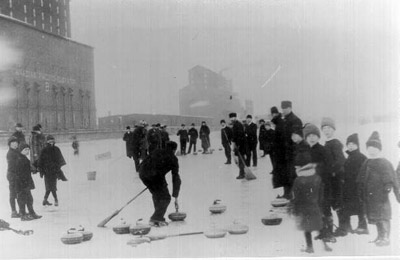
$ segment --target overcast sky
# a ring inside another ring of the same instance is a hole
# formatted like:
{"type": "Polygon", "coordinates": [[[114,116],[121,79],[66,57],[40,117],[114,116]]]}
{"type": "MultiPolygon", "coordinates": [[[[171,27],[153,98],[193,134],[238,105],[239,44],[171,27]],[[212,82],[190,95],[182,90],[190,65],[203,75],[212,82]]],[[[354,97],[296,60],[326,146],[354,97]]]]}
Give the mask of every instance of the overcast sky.
{"type": "Polygon", "coordinates": [[[257,0],[248,1],[218,0],[211,1],[189,0],[180,1],[166,0],[71,0],[72,39],[91,45],[95,48],[96,97],[98,116],[105,116],[110,110],[112,114],[137,113],[160,113],[179,114],[178,90],[188,84],[187,70],[199,64],[218,72],[223,70],[222,74],[233,81],[234,88],[242,100],[246,98],[254,100],[256,114],[266,114],[271,106],[280,104],[281,100],[288,99],[293,101],[295,111],[305,118],[318,118],[322,116],[334,116],[338,121],[365,115],[385,114],[398,109],[399,67],[399,1],[337,0],[257,0]]]}

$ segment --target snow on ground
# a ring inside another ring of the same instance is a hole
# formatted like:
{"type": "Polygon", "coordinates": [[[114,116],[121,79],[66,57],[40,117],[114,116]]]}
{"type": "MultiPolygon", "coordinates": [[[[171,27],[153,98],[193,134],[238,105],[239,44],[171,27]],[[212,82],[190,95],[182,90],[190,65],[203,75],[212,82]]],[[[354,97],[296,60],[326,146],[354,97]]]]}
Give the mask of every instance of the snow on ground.
{"type": "MultiPolygon", "coordinates": [[[[133,161],[125,157],[125,145],[122,140],[105,140],[81,142],[81,154],[75,158],[70,144],[59,144],[68,164],[62,167],[70,181],[58,183],[60,206],[46,208],[41,205],[44,192],[44,181],[37,175],[33,176],[37,188],[33,191],[34,207],[38,214],[43,215],[42,219],[23,223],[18,219],[11,219],[8,201],[8,184],[6,180],[6,165],[5,156],[7,151],[4,146],[0,151],[1,176],[0,181],[0,218],[10,222],[11,226],[17,229],[34,229],[33,236],[22,236],[9,231],[0,231],[0,258],[111,258],[142,257],[233,257],[310,256],[300,251],[305,245],[302,232],[296,230],[293,220],[283,213],[283,223],[278,226],[264,226],[261,222],[261,218],[267,215],[271,207],[270,202],[282,191],[271,189],[271,165],[268,157],[259,159],[259,166],[252,169],[259,179],[253,181],[237,180],[238,170],[237,165],[224,165],[225,160],[223,151],[219,151],[220,143],[218,133],[213,133],[211,141],[215,151],[212,155],[190,155],[179,157],[182,186],[179,199],[181,208],[188,215],[185,223],[172,223],[166,228],[153,228],[152,232],[175,234],[185,232],[203,231],[212,226],[224,228],[236,219],[249,226],[251,230],[245,235],[228,235],[221,239],[209,239],[202,235],[169,238],[133,247],[126,245],[133,235],[116,235],[111,228],[119,223],[122,218],[133,224],[140,218],[148,220],[153,211],[151,196],[147,191],[129,205],[104,228],[98,228],[97,224],[123,205],[144,188],[134,169],[133,161]],[[65,245],[59,240],[68,228],[82,225],[94,234],[93,240],[76,245],[65,245]],[[227,211],[221,215],[211,215],[207,209],[215,199],[221,199],[227,206],[227,211]],[[112,155],[111,159],[95,162],[95,155],[109,151],[112,155]],[[97,170],[97,180],[87,181],[86,171],[97,170]]],[[[399,207],[393,196],[391,196],[393,212],[391,246],[380,248],[367,242],[376,238],[376,227],[369,225],[370,235],[360,236],[351,234],[344,238],[339,238],[337,244],[331,244],[333,252],[324,252],[321,242],[314,240],[315,256],[355,256],[400,255],[399,218],[399,207]]],[[[396,141],[383,142],[392,144],[389,157],[397,164],[396,158],[393,154],[398,139],[391,139],[396,141]]],[[[382,135],[392,133],[388,128],[382,127],[382,135]]],[[[174,206],[172,202],[166,214],[174,212],[174,206]]],[[[358,223],[354,216],[351,221],[354,228],[358,223]]],[[[368,137],[370,129],[366,129],[364,136],[368,137]]],[[[166,177],[171,184],[170,174],[166,177]]],[[[49,201],[53,203],[51,195],[49,201]]],[[[365,144],[365,139],[360,142],[365,144]]]]}

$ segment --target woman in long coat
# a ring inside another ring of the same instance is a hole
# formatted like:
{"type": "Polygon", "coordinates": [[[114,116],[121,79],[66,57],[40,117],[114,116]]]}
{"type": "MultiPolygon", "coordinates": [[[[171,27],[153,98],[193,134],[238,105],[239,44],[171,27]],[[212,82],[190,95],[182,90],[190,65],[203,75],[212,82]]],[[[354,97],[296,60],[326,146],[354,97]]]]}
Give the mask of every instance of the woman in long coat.
{"type": "Polygon", "coordinates": [[[51,192],[55,202],[55,206],[58,206],[57,187],[57,178],[65,181],[67,180],[64,175],[61,169],[62,166],[67,165],[60,150],[55,144],[55,140],[53,136],[49,135],[46,137],[47,143],[46,147],[41,152],[38,162],[38,166],[40,171],[41,177],[44,175],[46,192],[43,201],[43,205],[53,205],[48,202],[48,198],[51,192]]]}
{"type": "Polygon", "coordinates": [[[203,121],[199,132],[203,150],[203,154],[208,152],[208,148],[210,147],[210,140],[209,136],[210,134],[210,130],[208,126],[207,126],[205,121],[203,121]]]}

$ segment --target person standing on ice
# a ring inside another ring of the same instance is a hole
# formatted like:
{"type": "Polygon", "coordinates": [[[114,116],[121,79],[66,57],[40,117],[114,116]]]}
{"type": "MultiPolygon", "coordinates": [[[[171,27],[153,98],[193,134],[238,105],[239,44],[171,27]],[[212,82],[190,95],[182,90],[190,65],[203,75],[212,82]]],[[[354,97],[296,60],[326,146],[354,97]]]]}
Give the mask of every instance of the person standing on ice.
{"type": "Polygon", "coordinates": [[[292,111],[292,101],[282,101],[281,105],[283,116],[284,135],[285,155],[285,160],[286,168],[285,172],[286,178],[284,185],[283,183],[284,193],[283,197],[287,199],[291,199],[291,189],[295,177],[294,174],[295,171],[293,165],[294,159],[293,155],[294,153],[295,145],[291,138],[294,129],[298,128],[302,128],[303,125],[301,119],[296,116],[292,111]]]}
{"type": "Polygon", "coordinates": [[[168,189],[168,185],[165,178],[166,174],[171,171],[172,177],[173,190],[172,195],[175,199],[175,206],[179,208],[178,202],[178,198],[181,184],[181,180],[179,174],[179,164],[178,159],[175,155],[177,148],[177,143],[169,140],[166,144],[166,149],[157,149],[152,153],[141,163],[139,171],[139,176],[143,183],[149,190],[152,196],[154,207],[154,212],[150,219],[149,224],[153,226],[165,226],[169,224],[165,220],[164,216],[171,200],[171,196],[168,189]]]}
{"type": "Polygon", "coordinates": [[[133,156],[133,132],[131,130],[130,126],[127,126],[126,129],[126,131],[123,136],[123,141],[125,141],[126,147],[126,155],[128,158],[132,158],[133,156]]]}
{"type": "Polygon", "coordinates": [[[181,155],[186,155],[186,146],[188,139],[188,132],[186,128],[185,129],[185,124],[183,124],[182,123],[181,128],[177,133],[177,136],[179,136],[180,142],[180,151],[181,155]]]}
{"type": "Polygon", "coordinates": [[[244,128],[242,124],[237,120],[237,114],[235,113],[231,113],[230,112],[229,117],[233,126],[232,128],[232,132],[231,149],[234,153],[235,156],[240,157],[240,156],[243,158],[238,158],[239,174],[236,178],[237,179],[241,179],[245,178],[244,165],[244,160],[243,156],[245,155],[246,151],[245,142],[246,144],[244,128]]]}
{"type": "Polygon", "coordinates": [[[36,214],[33,208],[33,198],[31,192],[35,187],[32,177],[31,172],[31,162],[27,157],[29,154],[30,148],[28,144],[23,144],[20,148],[20,152],[18,160],[16,175],[16,188],[19,208],[22,221],[28,221],[36,219],[40,219],[42,216],[36,214]],[[29,214],[26,213],[25,207],[27,207],[29,214]]]}
{"type": "Polygon", "coordinates": [[[25,136],[23,132],[23,125],[21,123],[17,123],[15,127],[15,132],[11,135],[14,136],[16,139],[17,137],[18,145],[20,146],[27,143],[26,142],[25,136]]]}
{"type": "Polygon", "coordinates": [[[266,140],[266,132],[265,121],[264,119],[260,119],[259,122],[260,126],[259,131],[258,142],[259,140],[259,149],[264,152],[263,153],[261,156],[261,157],[265,157],[267,153],[266,152],[266,146],[265,148],[266,140]]]}
{"type": "Polygon", "coordinates": [[[324,146],[329,156],[331,165],[329,165],[331,179],[329,184],[331,193],[331,203],[330,208],[337,212],[339,223],[339,227],[334,231],[334,236],[338,237],[347,235],[347,233],[351,230],[347,229],[349,228],[344,221],[344,215],[342,207],[343,179],[344,164],[345,160],[342,143],[333,136],[336,130],[336,126],[334,121],[332,118],[324,117],[321,122],[321,129],[326,138],[326,141],[324,146]]]}
{"type": "Polygon", "coordinates": [[[52,205],[52,204],[48,202],[48,198],[51,192],[54,199],[54,205],[57,206],[59,205],[57,194],[57,179],[61,179],[63,181],[67,181],[65,176],[61,169],[62,166],[66,165],[64,158],[59,148],[55,144],[55,138],[51,135],[46,136],[47,146],[42,150],[38,160],[38,165],[41,177],[45,176],[44,177],[45,185],[46,190],[43,202],[43,206],[52,205]]]}
{"type": "Polygon", "coordinates": [[[250,166],[251,162],[251,158],[253,162],[253,167],[257,167],[257,125],[251,120],[253,120],[251,115],[247,115],[246,120],[247,123],[245,127],[245,131],[247,146],[248,146],[246,158],[246,164],[249,168],[250,166]]]}
{"type": "Polygon", "coordinates": [[[37,174],[37,161],[41,152],[44,147],[46,143],[45,137],[41,132],[41,131],[40,127],[36,125],[36,126],[33,127],[30,138],[29,142],[30,146],[30,159],[32,166],[33,172],[37,174]]]}
{"type": "Polygon", "coordinates": [[[151,129],[147,132],[147,139],[149,144],[149,148],[148,149],[150,155],[154,150],[161,148],[161,136],[159,128],[160,124],[153,124],[151,129]]]}
{"type": "Polygon", "coordinates": [[[343,204],[342,208],[343,212],[343,219],[344,229],[353,233],[360,234],[369,234],[367,223],[365,216],[362,195],[361,197],[362,192],[359,186],[356,182],[358,174],[362,165],[367,158],[365,155],[360,152],[359,147],[359,140],[357,134],[353,134],[348,137],[346,142],[347,148],[346,152],[348,156],[344,164],[343,189],[343,195],[342,200],[343,204]],[[358,215],[358,227],[353,231],[351,227],[350,219],[352,215],[358,215]]]}
{"type": "Polygon", "coordinates": [[[221,142],[224,149],[227,160],[225,163],[226,164],[231,164],[231,149],[232,131],[226,124],[225,120],[221,120],[220,122],[221,126],[221,142]]]}
{"type": "Polygon", "coordinates": [[[306,141],[310,147],[310,151],[312,163],[317,163],[317,172],[321,179],[323,187],[323,198],[321,202],[321,208],[323,216],[323,226],[320,233],[315,239],[321,239],[325,242],[336,242],[336,239],[333,235],[333,221],[331,209],[331,193],[330,186],[331,178],[329,166],[331,165],[329,155],[326,150],[325,147],[319,144],[320,136],[320,131],[318,127],[312,124],[306,124],[303,130],[304,137],[306,141]]]}
{"type": "Polygon", "coordinates": [[[18,140],[15,136],[11,136],[8,140],[8,143],[9,149],[6,156],[8,166],[7,171],[7,179],[9,183],[9,201],[11,209],[11,218],[19,218],[20,214],[16,211],[16,205],[17,195],[16,180],[17,170],[19,161],[18,140]]]}
{"type": "Polygon", "coordinates": [[[382,146],[378,131],[374,131],[366,143],[368,158],[362,165],[358,176],[357,181],[361,188],[366,211],[366,213],[369,224],[375,224],[377,228],[377,238],[373,241],[378,246],[388,246],[390,243],[390,233],[391,207],[389,197],[389,192],[393,189],[396,199],[400,204],[399,186],[396,179],[394,169],[391,163],[381,155],[382,146]]]}
{"type": "Polygon", "coordinates": [[[164,149],[166,148],[166,142],[170,140],[169,138],[169,134],[167,130],[167,126],[166,125],[162,125],[161,128],[161,148],[164,149]]]}
{"type": "Polygon", "coordinates": [[[72,137],[73,141],[72,142],[72,147],[74,151],[74,155],[77,156],[79,155],[79,141],[78,141],[76,136],[74,134],[72,137]]]}
{"type": "Polygon", "coordinates": [[[197,140],[199,136],[197,129],[195,128],[195,124],[193,123],[192,122],[191,127],[188,132],[188,134],[190,138],[189,143],[189,147],[188,154],[192,153],[191,152],[192,147],[193,145],[193,150],[194,154],[196,152],[196,148],[197,140]]]}
{"type": "Polygon", "coordinates": [[[210,139],[209,134],[210,136],[210,130],[205,121],[202,121],[202,124],[200,128],[200,137],[203,150],[202,154],[203,153],[204,154],[208,153],[208,149],[210,146],[210,139]]]}
{"type": "Polygon", "coordinates": [[[138,129],[138,131],[137,132],[133,131],[135,132],[135,137],[134,139],[135,143],[139,148],[140,159],[143,161],[148,155],[148,150],[149,146],[147,138],[148,129],[147,131],[148,123],[143,120],[141,120],[139,125],[138,126],[135,130],[138,129]]]}

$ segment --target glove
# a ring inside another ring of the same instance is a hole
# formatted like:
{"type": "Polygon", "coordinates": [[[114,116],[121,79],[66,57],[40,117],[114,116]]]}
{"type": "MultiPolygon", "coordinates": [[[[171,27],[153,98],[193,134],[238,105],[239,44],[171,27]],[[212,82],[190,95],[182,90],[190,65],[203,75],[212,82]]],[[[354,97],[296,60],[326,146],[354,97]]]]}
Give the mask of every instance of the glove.
{"type": "Polygon", "coordinates": [[[175,198],[175,203],[174,201],[175,207],[178,211],[179,207],[178,198],[175,198]]]}

